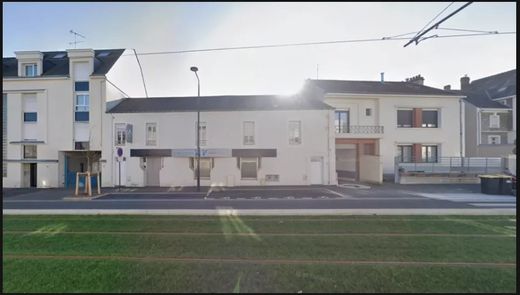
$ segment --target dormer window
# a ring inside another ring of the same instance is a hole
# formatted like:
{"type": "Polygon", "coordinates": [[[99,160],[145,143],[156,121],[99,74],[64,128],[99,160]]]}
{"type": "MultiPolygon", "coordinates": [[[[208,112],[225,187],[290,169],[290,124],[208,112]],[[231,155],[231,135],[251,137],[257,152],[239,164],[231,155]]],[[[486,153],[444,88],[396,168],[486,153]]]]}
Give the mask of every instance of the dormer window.
{"type": "Polygon", "coordinates": [[[24,67],[24,72],[26,77],[33,77],[37,76],[37,64],[35,63],[33,64],[25,64],[24,67]]]}

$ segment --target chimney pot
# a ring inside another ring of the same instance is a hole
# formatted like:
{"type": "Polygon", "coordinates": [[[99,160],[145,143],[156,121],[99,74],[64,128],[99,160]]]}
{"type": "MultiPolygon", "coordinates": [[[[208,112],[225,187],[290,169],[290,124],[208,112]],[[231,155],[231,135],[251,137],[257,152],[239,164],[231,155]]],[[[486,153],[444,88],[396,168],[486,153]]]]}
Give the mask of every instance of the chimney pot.
{"type": "Polygon", "coordinates": [[[451,85],[445,85],[444,88],[444,90],[451,90],[451,85]]]}
{"type": "Polygon", "coordinates": [[[460,89],[463,91],[467,90],[470,84],[470,79],[467,75],[467,73],[465,76],[460,78],[460,89]]]}

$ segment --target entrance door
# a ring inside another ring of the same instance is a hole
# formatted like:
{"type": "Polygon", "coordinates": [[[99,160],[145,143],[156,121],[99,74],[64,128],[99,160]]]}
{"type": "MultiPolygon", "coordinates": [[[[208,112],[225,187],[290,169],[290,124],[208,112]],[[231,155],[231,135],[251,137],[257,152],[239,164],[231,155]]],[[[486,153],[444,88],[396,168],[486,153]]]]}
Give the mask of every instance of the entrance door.
{"type": "Polygon", "coordinates": [[[319,159],[311,159],[311,169],[310,178],[311,184],[323,184],[322,160],[321,158],[319,159]]]}
{"type": "Polygon", "coordinates": [[[37,164],[35,163],[31,163],[30,166],[30,187],[37,187],[37,164]]]}
{"type": "Polygon", "coordinates": [[[160,179],[161,159],[160,157],[147,157],[146,159],[145,180],[145,186],[160,186],[160,179]]]}

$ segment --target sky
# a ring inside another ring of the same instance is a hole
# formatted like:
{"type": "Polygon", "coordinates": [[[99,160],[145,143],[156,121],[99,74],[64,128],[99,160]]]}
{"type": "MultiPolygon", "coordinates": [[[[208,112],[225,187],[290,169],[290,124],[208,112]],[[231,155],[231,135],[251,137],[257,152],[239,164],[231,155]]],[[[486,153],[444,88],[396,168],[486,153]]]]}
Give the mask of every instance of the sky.
{"type": "MultiPolygon", "coordinates": [[[[15,51],[31,50],[48,51],[64,50],[74,46],[68,43],[75,39],[68,31],[72,29],[87,37],[76,47],[98,49],[133,48],[139,53],[271,44],[379,38],[419,31],[451,2],[394,2],[272,3],[152,2],[84,2],[10,3],[3,2],[3,57],[12,57],[15,51]]],[[[288,94],[297,92],[306,79],[365,80],[379,80],[382,71],[386,81],[401,81],[419,74],[425,78],[425,85],[441,88],[450,83],[453,89],[460,88],[460,77],[467,75],[473,80],[516,68],[516,34],[437,39],[433,38],[404,48],[405,40],[240,50],[140,56],[149,96],[185,96],[196,95],[197,80],[190,68],[197,65],[201,82],[201,95],[250,94],[288,94]]],[[[516,32],[516,2],[474,2],[445,22],[439,27],[462,29],[507,32],[516,32]]],[[[436,19],[439,20],[465,3],[457,1],[436,19]]],[[[434,30],[430,34],[444,35],[465,33],[456,31],[434,30]]],[[[136,60],[134,56],[128,55],[120,58],[136,60]]],[[[135,96],[144,95],[134,91],[135,96]]]]}

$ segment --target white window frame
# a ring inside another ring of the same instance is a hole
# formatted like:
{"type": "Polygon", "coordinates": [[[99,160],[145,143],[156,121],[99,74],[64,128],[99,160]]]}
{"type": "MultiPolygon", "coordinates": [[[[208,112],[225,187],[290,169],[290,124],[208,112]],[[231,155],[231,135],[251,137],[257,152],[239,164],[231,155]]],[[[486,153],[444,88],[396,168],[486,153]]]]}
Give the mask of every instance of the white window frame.
{"type": "Polygon", "coordinates": [[[75,97],[75,112],[89,112],[90,99],[89,94],[88,92],[76,92],[75,97]],[[79,97],[83,97],[83,100],[81,104],[78,103],[78,99],[79,97]],[[85,96],[86,98],[86,103],[85,100],[85,96]]]}
{"type": "Polygon", "coordinates": [[[157,123],[153,122],[150,122],[145,124],[146,144],[148,146],[156,146],[157,144],[157,123]],[[153,127],[153,132],[150,132],[150,131],[149,127],[153,127]]]}
{"type": "Polygon", "coordinates": [[[127,141],[126,127],[126,123],[116,123],[114,124],[115,144],[117,146],[125,146],[127,141]],[[120,134],[121,132],[121,137],[119,136],[120,134]]]}
{"type": "Polygon", "coordinates": [[[494,114],[490,114],[489,119],[489,128],[500,128],[500,116],[496,113],[492,113],[494,114]],[[495,118],[496,120],[497,121],[493,122],[492,118],[495,118]]]}
{"type": "Polygon", "coordinates": [[[240,174],[241,180],[257,180],[258,178],[258,169],[259,171],[258,164],[258,158],[240,158],[240,174]],[[256,166],[256,177],[254,178],[244,178],[242,175],[242,171],[243,163],[252,163],[254,162],[256,166]]]}
{"type": "Polygon", "coordinates": [[[302,143],[302,124],[300,120],[292,120],[288,122],[289,144],[292,145],[301,145],[302,143]],[[293,130],[293,126],[297,126],[297,128],[293,130]],[[294,134],[297,133],[297,136],[294,134]],[[297,125],[293,124],[297,123],[297,125]],[[296,131],[297,129],[297,132],[293,132],[296,131]]]}
{"type": "Polygon", "coordinates": [[[23,65],[24,72],[24,76],[27,77],[36,77],[38,74],[37,63],[29,63],[23,65]],[[31,69],[30,73],[28,75],[28,69],[31,69]]]}
{"type": "Polygon", "coordinates": [[[398,107],[396,111],[396,127],[399,128],[414,128],[414,117],[413,108],[404,108],[398,107]],[[410,122],[410,126],[406,125],[399,126],[399,111],[410,111],[412,114],[412,121],[410,122]]]}
{"type": "Polygon", "coordinates": [[[423,126],[424,122],[422,120],[421,124],[421,128],[440,128],[440,109],[436,108],[425,108],[421,109],[421,118],[425,118],[423,116],[423,112],[428,111],[435,111],[436,113],[436,125],[435,127],[427,126],[423,126]]]}
{"type": "MultiPolygon", "coordinates": [[[[199,124],[200,130],[200,134],[199,132],[200,140],[200,146],[206,146],[207,144],[207,123],[202,121],[201,120],[199,124]]],[[[196,129],[195,136],[195,145],[197,145],[197,121],[195,121],[195,131],[196,129]]]]}
{"type": "Polygon", "coordinates": [[[501,136],[499,135],[488,135],[488,144],[495,145],[500,145],[501,143],[501,136]],[[493,139],[497,139],[495,141],[495,143],[493,143],[493,139]]]}
{"type": "Polygon", "coordinates": [[[243,144],[246,145],[254,145],[255,143],[255,122],[253,121],[244,121],[243,124],[243,144]],[[252,135],[250,135],[246,134],[246,126],[247,124],[251,124],[252,135]]]}
{"type": "Polygon", "coordinates": [[[37,159],[37,145],[23,145],[22,152],[23,153],[22,158],[25,159],[37,159]],[[26,154],[26,149],[28,148],[33,148],[34,150],[34,155],[30,157],[27,157],[26,154]]]}

